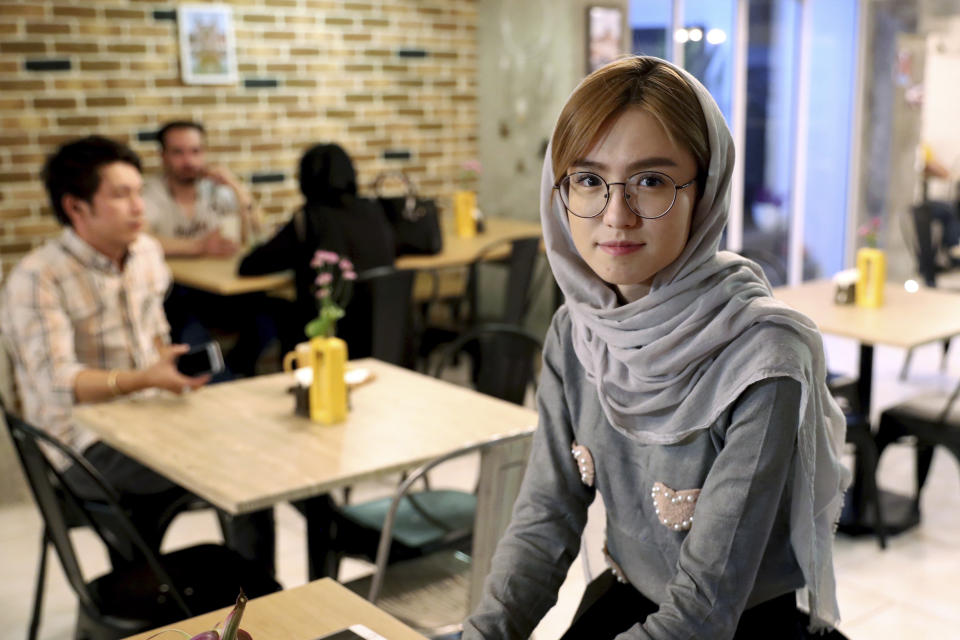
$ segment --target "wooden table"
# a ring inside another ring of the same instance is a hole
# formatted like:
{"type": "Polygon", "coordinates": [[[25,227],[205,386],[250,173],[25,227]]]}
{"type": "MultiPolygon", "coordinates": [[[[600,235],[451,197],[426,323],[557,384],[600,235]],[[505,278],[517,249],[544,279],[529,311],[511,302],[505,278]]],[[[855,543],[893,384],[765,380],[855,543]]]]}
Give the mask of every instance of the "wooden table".
{"type": "MultiPolygon", "coordinates": [[[[857,392],[862,422],[868,428],[872,400],[874,345],[881,344],[908,349],[960,334],[960,295],[930,288],[922,288],[910,294],[900,285],[886,282],[884,290],[884,306],[875,309],[858,307],[854,305],[838,305],[833,302],[835,286],[831,280],[816,280],[793,286],[776,288],[773,292],[776,297],[811,318],[822,332],[858,340],[860,347],[857,392]]],[[[916,525],[919,521],[911,499],[881,490],[880,494],[886,529],[893,534],[916,525]]],[[[841,521],[841,529],[855,533],[872,532],[872,526],[865,523],[859,491],[862,485],[860,465],[855,470],[854,492],[845,505],[845,516],[841,521]]]]}
{"type": "Polygon", "coordinates": [[[74,421],[96,433],[105,442],[230,513],[246,513],[287,501],[319,496],[331,490],[420,465],[442,455],[479,442],[491,443],[481,454],[480,485],[474,541],[470,606],[476,602],[497,541],[508,523],[529,450],[530,437],[537,423],[537,412],[371,358],[351,362],[352,366],[371,369],[376,379],[350,392],[351,411],[346,422],[335,426],[319,425],[293,414],[292,374],[274,374],[209,386],[181,397],[166,394],[81,406],[74,410],[74,421]]]}
{"type": "MultiPolygon", "coordinates": [[[[357,624],[362,624],[389,640],[422,640],[426,638],[331,579],[323,579],[294,588],[253,599],[247,603],[240,627],[249,632],[255,640],[267,640],[279,638],[286,640],[309,640],[357,624]]],[[[161,629],[177,628],[193,635],[213,628],[215,624],[224,620],[233,607],[228,607],[162,627],[161,629]]],[[[132,636],[127,640],[146,640],[159,631],[155,630],[132,636]]]]}
{"type": "MultiPolygon", "coordinates": [[[[237,276],[237,267],[243,256],[239,254],[225,258],[168,258],[167,263],[177,283],[221,295],[232,295],[281,289],[293,283],[293,272],[289,271],[259,276],[237,276]]],[[[464,266],[476,260],[480,255],[483,249],[496,242],[541,235],[540,223],[502,218],[491,218],[486,220],[486,230],[472,238],[462,238],[452,233],[445,233],[443,251],[434,255],[407,255],[398,257],[394,266],[403,269],[432,270],[464,266]]]]}
{"type": "Polygon", "coordinates": [[[860,343],[859,377],[860,405],[868,415],[871,406],[874,345],[881,344],[908,349],[960,334],[960,296],[930,288],[922,288],[911,294],[898,284],[886,283],[884,291],[885,305],[876,309],[863,308],[852,305],[838,305],[833,302],[835,285],[829,280],[815,280],[795,286],[779,287],[773,290],[774,296],[811,318],[822,332],[855,339],[860,343]]]}

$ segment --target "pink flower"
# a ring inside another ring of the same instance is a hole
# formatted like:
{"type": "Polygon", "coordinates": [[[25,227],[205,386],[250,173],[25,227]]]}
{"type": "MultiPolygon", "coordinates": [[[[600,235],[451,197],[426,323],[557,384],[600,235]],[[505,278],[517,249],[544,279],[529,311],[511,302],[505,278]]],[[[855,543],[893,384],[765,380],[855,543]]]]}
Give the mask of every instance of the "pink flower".
{"type": "Polygon", "coordinates": [[[481,164],[478,160],[468,160],[463,163],[462,167],[465,171],[469,171],[476,172],[477,174],[481,173],[482,169],[481,164]]]}
{"type": "Polygon", "coordinates": [[[351,281],[355,280],[357,277],[357,273],[351,270],[347,270],[343,272],[343,278],[346,280],[351,281]]]}
{"type": "Polygon", "coordinates": [[[349,271],[353,270],[353,264],[348,258],[344,258],[339,261],[339,268],[343,271],[349,271]]]}
{"type": "Polygon", "coordinates": [[[315,255],[315,259],[321,263],[336,264],[340,259],[338,255],[334,252],[322,250],[318,250],[315,255]]]}
{"type": "Polygon", "coordinates": [[[319,286],[323,286],[331,284],[333,280],[333,274],[328,272],[323,272],[318,275],[315,280],[315,284],[319,286]]]}
{"type": "Polygon", "coordinates": [[[317,290],[316,295],[317,299],[324,299],[329,297],[331,293],[330,288],[326,287],[322,287],[317,290]]]}

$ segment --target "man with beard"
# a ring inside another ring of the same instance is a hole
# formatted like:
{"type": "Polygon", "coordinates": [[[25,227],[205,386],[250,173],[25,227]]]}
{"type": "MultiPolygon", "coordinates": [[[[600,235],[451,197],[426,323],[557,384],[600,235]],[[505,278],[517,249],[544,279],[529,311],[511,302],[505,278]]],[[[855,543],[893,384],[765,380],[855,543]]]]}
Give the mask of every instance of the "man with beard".
{"type": "MultiPolygon", "coordinates": [[[[223,167],[207,165],[205,155],[205,131],[201,124],[188,121],[173,121],[162,126],[157,133],[164,174],[144,179],[143,197],[149,230],[160,242],[166,256],[230,256],[253,234],[260,233],[259,223],[251,195],[232,172],[223,167]],[[224,228],[239,229],[239,234],[222,233],[224,228]]],[[[237,333],[237,341],[225,358],[228,371],[215,377],[215,383],[236,375],[254,376],[259,355],[276,333],[272,319],[264,309],[270,305],[263,295],[220,296],[177,284],[173,287],[164,305],[174,340],[196,346],[210,340],[210,329],[214,328],[237,333]]]]}
{"type": "Polygon", "coordinates": [[[239,228],[240,242],[245,242],[251,233],[259,233],[259,223],[250,193],[234,174],[224,167],[207,165],[205,155],[205,133],[202,124],[186,121],[175,121],[162,125],[157,134],[163,165],[163,175],[147,178],[144,182],[144,196],[147,220],[151,231],[161,243],[167,256],[230,256],[238,249],[235,238],[226,237],[220,230],[224,227],[239,228]],[[237,216],[238,222],[231,221],[230,216],[237,216]]]}

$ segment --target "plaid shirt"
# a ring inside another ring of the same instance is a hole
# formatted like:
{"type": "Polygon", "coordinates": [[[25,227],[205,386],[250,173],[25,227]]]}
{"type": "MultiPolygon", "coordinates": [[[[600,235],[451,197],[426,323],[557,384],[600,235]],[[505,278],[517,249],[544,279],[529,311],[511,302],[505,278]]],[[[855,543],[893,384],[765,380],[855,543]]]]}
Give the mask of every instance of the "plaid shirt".
{"type": "Polygon", "coordinates": [[[16,381],[25,420],[49,432],[80,452],[97,440],[93,434],[71,424],[75,377],[83,369],[142,369],[158,359],[156,338],[167,343],[170,329],[163,311],[163,300],[172,280],[161,247],[152,237],[142,234],[130,245],[122,269],[79,237],[71,228],[66,228],[60,236],[28,254],[11,273],[0,296],[0,329],[13,356],[16,381]]]}

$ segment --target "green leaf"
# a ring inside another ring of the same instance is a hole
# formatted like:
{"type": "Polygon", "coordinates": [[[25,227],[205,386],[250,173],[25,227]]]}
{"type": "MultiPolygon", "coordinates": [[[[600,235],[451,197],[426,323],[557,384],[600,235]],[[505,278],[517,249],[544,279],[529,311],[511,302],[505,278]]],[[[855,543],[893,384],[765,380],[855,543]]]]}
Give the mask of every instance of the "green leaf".
{"type": "Polygon", "coordinates": [[[247,598],[241,589],[234,608],[227,617],[225,621],[221,640],[237,640],[237,634],[242,616],[247,602],[247,598]]]}

